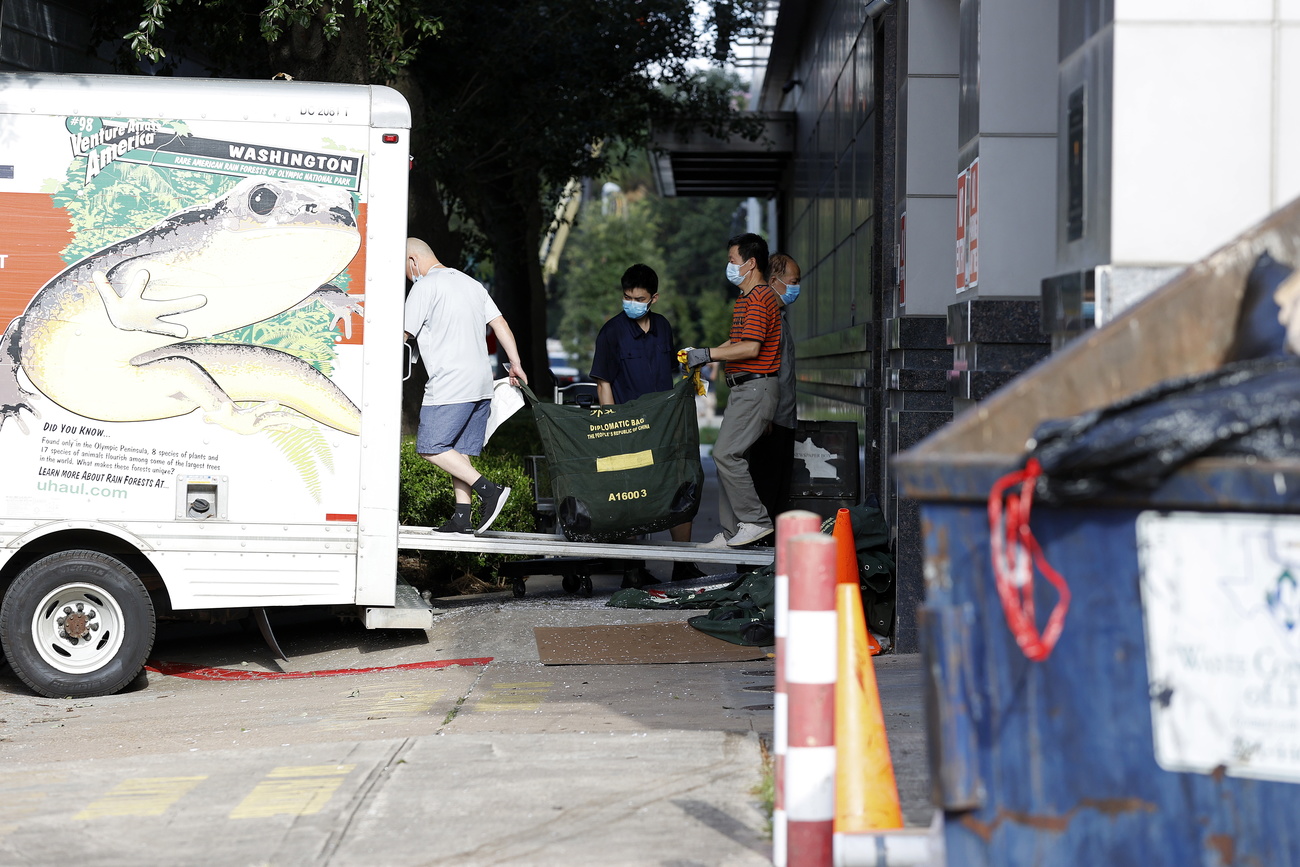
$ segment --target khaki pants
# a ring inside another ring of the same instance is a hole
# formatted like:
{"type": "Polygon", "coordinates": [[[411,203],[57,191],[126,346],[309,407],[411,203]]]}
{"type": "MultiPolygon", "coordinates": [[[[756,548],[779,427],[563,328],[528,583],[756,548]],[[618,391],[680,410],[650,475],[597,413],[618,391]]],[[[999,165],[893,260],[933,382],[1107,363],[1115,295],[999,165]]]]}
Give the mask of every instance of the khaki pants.
{"type": "MultiPolygon", "coordinates": [[[[741,522],[773,528],[773,520],[764,507],[755,489],[745,454],[767,429],[773,420],[778,396],[778,381],[774,376],[745,382],[731,389],[722,424],[713,451],[719,485],[719,516],[724,535],[729,538],[735,534],[741,522]]],[[[775,471],[766,467],[763,472],[775,471]]]]}

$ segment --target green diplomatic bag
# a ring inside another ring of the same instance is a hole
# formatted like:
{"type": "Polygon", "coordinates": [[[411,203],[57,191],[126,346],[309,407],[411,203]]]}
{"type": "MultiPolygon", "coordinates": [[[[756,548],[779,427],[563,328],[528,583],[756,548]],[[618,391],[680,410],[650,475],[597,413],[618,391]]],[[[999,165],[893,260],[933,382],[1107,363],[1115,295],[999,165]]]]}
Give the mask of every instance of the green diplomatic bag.
{"type": "Polygon", "coordinates": [[[661,531],[693,519],[698,509],[703,487],[703,472],[700,461],[693,381],[683,379],[673,390],[650,394],[621,405],[584,407],[540,402],[526,386],[545,450],[558,522],[565,536],[571,541],[612,541],[639,534],[661,531]]]}

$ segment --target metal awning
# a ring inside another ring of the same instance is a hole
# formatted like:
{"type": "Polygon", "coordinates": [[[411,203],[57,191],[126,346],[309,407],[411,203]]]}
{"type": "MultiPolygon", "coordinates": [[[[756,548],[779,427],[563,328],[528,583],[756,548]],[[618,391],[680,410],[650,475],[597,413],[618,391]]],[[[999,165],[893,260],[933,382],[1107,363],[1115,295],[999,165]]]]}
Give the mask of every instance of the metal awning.
{"type": "Polygon", "coordinates": [[[659,194],[665,196],[689,196],[766,197],[776,193],[794,149],[794,112],[773,112],[757,115],[763,124],[763,133],[755,142],[735,137],[725,140],[708,134],[697,128],[683,134],[673,130],[652,129],[650,157],[659,194]]]}

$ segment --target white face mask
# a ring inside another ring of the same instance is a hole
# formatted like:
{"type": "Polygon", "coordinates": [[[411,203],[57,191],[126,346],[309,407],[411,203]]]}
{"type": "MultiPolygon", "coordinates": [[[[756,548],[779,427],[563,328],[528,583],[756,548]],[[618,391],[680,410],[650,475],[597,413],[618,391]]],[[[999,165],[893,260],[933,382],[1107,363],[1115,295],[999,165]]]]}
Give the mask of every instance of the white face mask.
{"type": "Polygon", "coordinates": [[[726,275],[728,280],[734,285],[739,286],[745,278],[740,271],[740,265],[729,262],[726,267],[726,275]]]}

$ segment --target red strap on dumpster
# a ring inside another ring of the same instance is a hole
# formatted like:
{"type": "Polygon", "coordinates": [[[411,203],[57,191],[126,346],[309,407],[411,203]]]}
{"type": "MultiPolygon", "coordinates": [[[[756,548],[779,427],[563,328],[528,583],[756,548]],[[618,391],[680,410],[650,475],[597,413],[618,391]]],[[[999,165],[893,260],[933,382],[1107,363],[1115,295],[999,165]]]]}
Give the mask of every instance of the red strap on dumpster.
{"type": "Polygon", "coordinates": [[[1004,475],[992,488],[988,502],[991,559],[997,590],[1009,628],[1025,656],[1032,661],[1045,661],[1051,653],[1061,633],[1070,600],[1068,583],[1047,561],[1029,526],[1035,483],[1042,473],[1038,460],[1030,459],[1024,469],[1004,475]],[[1046,628],[1040,633],[1037,626],[1034,608],[1034,578],[1035,568],[1058,590],[1059,598],[1047,621],[1046,628]]]}

